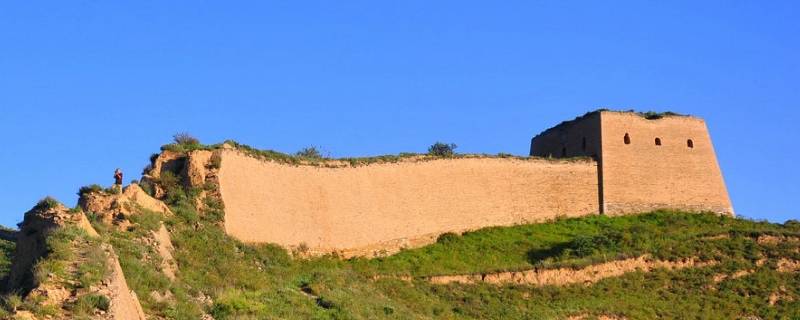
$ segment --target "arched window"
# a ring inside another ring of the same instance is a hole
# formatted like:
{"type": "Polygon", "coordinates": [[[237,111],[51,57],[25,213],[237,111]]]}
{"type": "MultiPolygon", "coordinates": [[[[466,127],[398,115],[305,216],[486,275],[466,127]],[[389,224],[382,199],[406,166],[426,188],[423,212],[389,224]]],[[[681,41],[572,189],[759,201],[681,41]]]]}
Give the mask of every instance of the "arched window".
{"type": "Polygon", "coordinates": [[[631,143],[631,141],[630,137],[628,133],[625,133],[624,138],[624,142],[626,145],[631,143]]]}
{"type": "Polygon", "coordinates": [[[586,151],[587,141],[586,143],[586,139],[587,138],[583,137],[582,142],[582,150],[585,151],[586,151]]]}
{"type": "Polygon", "coordinates": [[[693,148],[694,146],[693,141],[692,139],[688,139],[687,142],[687,147],[689,148],[693,148]]]}
{"type": "Polygon", "coordinates": [[[662,144],[662,143],[661,139],[657,137],[656,139],[655,137],[655,145],[657,146],[661,146],[662,144]]]}
{"type": "Polygon", "coordinates": [[[562,150],[562,157],[566,157],[567,155],[567,151],[566,147],[563,147],[562,150]]]}

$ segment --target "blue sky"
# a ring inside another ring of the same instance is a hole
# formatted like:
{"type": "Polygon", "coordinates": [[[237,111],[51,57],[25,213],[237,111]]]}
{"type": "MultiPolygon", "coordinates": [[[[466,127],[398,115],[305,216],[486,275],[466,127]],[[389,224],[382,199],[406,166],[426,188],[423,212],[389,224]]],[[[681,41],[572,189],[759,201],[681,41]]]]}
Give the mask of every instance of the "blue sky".
{"type": "Polygon", "coordinates": [[[234,2],[180,1],[48,1],[0,3],[0,132],[4,145],[0,150],[0,224],[13,226],[36,201],[49,193],[72,206],[79,186],[94,183],[111,184],[113,168],[122,167],[128,179],[137,178],[149,157],[176,132],[188,131],[209,144],[230,138],[261,148],[292,152],[310,144],[320,146],[332,156],[360,156],[423,150],[436,140],[458,143],[460,152],[527,154],[530,137],[547,127],[597,108],[670,110],[706,118],[736,211],[748,217],[781,221],[800,217],[794,201],[800,194],[797,144],[800,133],[795,122],[800,118],[800,3],[796,1],[643,1],[629,2],[525,1],[481,2],[459,1],[246,1],[234,2]]]}

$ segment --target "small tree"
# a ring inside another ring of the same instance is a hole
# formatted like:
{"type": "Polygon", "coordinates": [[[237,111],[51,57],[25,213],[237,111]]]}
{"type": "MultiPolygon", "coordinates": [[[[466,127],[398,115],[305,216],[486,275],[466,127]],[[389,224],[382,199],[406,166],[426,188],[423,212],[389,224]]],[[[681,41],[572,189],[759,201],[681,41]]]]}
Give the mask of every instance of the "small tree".
{"type": "Polygon", "coordinates": [[[440,142],[436,142],[436,143],[430,146],[428,150],[428,154],[433,156],[446,157],[450,157],[455,154],[454,149],[456,149],[458,145],[450,143],[450,144],[440,142]]]}
{"type": "Polygon", "coordinates": [[[200,141],[196,138],[188,133],[184,132],[180,133],[178,133],[173,136],[174,142],[180,145],[196,145],[200,144],[200,141]]]}
{"type": "Polygon", "coordinates": [[[295,153],[295,155],[299,157],[315,159],[319,159],[323,158],[323,157],[320,151],[314,146],[310,146],[305,148],[304,148],[295,153]]]}

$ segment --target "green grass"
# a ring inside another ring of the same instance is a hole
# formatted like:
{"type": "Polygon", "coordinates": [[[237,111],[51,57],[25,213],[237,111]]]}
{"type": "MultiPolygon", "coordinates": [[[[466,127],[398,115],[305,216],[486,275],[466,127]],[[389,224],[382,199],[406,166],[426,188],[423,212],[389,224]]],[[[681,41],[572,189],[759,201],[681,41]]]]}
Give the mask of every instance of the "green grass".
{"type": "Polygon", "coordinates": [[[390,257],[373,259],[355,259],[354,264],[374,273],[403,274],[419,276],[446,274],[458,274],[527,269],[534,267],[578,266],[615,259],[651,254],[658,258],[670,260],[693,256],[710,259],[720,256],[740,255],[756,249],[751,246],[751,238],[763,234],[788,235],[800,235],[800,228],[795,225],[782,225],[739,219],[711,214],[697,214],[663,211],[646,214],[616,217],[594,216],[580,218],[562,219],[549,223],[487,228],[455,237],[451,235],[444,241],[418,249],[406,250],[390,257]],[[718,234],[744,235],[724,241],[704,241],[708,236],[718,234]]]}
{"type": "MultiPolygon", "coordinates": [[[[799,303],[784,301],[772,307],[768,303],[768,295],[783,287],[795,301],[800,300],[800,278],[791,274],[780,274],[772,270],[778,256],[800,259],[795,247],[760,245],[754,239],[764,234],[796,236],[800,230],[796,224],[781,225],[713,215],[661,211],[642,215],[618,217],[599,216],[558,220],[551,223],[489,228],[469,233],[442,237],[439,243],[378,259],[341,259],[330,256],[307,259],[291,259],[283,249],[267,245],[257,246],[245,245],[229,237],[202,213],[193,213],[193,224],[188,224],[179,217],[171,222],[182,286],[193,296],[201,293],[212,297],[215,304],[202,308],[217,319],[257,318],[262,319],[409,319],[430,318],[453,319],[491,319],[560,318],[576,314],[600,315],[611,314],[634,318],[673,318],[690,317],[714,319],[758,315],[769,318],[778,315],[798,315],[799,303]],[[631,273],[618,278],[609,278],[591,286],[539,287],[511,285],[433,285],[420,280],[408,282],[393,279],[371,280],[374,274],[408,274],[417,276],[584,265],[648,253],[663,260],[695,256],[720,262],[717,266],[676,271],[659,270],[651,273],[631,273]],[[716,284],[712,281],[714,274],[755,268],[753,275],[716,284]],[[760,268],[755,262],[766,257],[769,262],[760,268]],[[722,234],[728,237],[710,237],[722,234]]],[[[176,212],[193,210],[178,206],[176,212]]]]}
{"type": "Polygon", "coordinates": [[[72,307],[73,315],[74,319],[90,319],[90,316],[94,314],[95,310],[109,311],[111,302],[107,296],[98,294],[87,294],[79,297],[72,307]]]}
{"type": "Polygon", "coordinates": [[[0,240],[0,280],[6,277],[9,271],[15,247],[15,243],[10,241],[0,240]]]}
{"type": "Polygon", "coordinates": [[[334,256],[295,260],[279,246],[244,244],[226,235],[219,224],[221,205],[211,202],[207,212],[197,212],[192,205],[198,190],[185,190],[176,182],[167,187],[167,197],[175,216],[168,217],[146,212],[134,219],[135,225],[130,232],[98,227],[105,240],[111,242],[118,254],[129,285],[137,293],[147,314],[172,319],[196,319],[207,313],[218,319],[560,319],[572,315],[616,315],[634,319],[664,318],[733,319],[754,315],[764,318],[800,318],[800,274],[775,272],[778,259],[800,259],[799,242],[776,244],[758,243],[757,238],[763,235],[800,237],[800,223],[776,224],[715,215],[662,211],[622,217],[596,216],[556,220],[548,223],[488,228],[466,233],[444,235],[435,244],[376,259],[341,259],[334,256]],[[671,271],[660,269],[648,273],[636,272],[602,280],[592,285],[547,286],[464,284],[433,285],[421,278],[430,275],[475,273],[536,268],[576,267],[645,254],[667,260],[694,257],[718,262],[711,266],[671,271]],[[160,270],[160,259],[148,236],[162,221],[170,230],[175,251],[174,256],[179,268],[175,282],[168,280],[160,270]],[[754,269],[752,274],[715,283],[714,275],[754,269]],[[149,294],[171,292],[171,301],[156,302],[149,294]],[[375,280],[374,275],[412,275],[413,281],[403,281],[390,276],[375,280]],[[769,296],[777,292],[787,298],[770,305],[769,296]],[[200,303],[198,297],[210,297],[211,304],[200,303]]]}

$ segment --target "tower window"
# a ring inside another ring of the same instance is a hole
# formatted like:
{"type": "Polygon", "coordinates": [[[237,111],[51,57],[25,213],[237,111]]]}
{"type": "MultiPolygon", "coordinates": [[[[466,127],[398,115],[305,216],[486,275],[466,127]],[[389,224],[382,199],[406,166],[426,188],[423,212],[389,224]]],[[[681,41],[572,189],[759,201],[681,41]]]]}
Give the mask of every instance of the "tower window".
{"type": "Polygon", "coordinates": [[[586,143],[586,139],[587,138],[583,137],[582,142],[582,150],[585,151],[586,151],[587,141],[586,143]]]}
{"type": "Polygon", "coordinates": [[[661,146],[662,144],[662,143],[661,139],[657,137],[656,139],[655,137],[655,145],[657,146],[661,146]]]}
{"type": "Polygon", "coordinates": [[[631,143],[631,141],[630,137],[628,133],[625,133],[624,138],[624,142],[626,145],[631,143]]]}
{"type": "Polygon", "coordinates": [[[689,148],[693,148],[694,146],[693,141],[692,139],[688,139],[687,142],[687,147],[689,148]]]}

